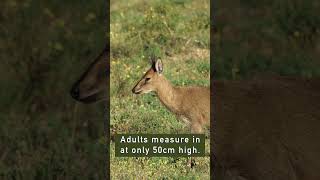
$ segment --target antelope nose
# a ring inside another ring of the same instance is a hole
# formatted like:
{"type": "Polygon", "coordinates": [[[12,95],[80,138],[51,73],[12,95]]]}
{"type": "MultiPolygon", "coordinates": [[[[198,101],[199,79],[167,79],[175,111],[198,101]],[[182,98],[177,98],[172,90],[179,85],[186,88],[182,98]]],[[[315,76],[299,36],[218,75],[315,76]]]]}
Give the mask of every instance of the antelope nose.
{"type": "Polygon", "coordinates": [[[132,91],[132,93],[135,93],[135,88],[133,88],[132,91]]]}
{"type": "Polygon", "coordinates": [[[73,87],[75,88],[72,88],[70,92],[71,96],[75,99],[78,99],[79,97],[80,92],[78,87],[73,87]]]}

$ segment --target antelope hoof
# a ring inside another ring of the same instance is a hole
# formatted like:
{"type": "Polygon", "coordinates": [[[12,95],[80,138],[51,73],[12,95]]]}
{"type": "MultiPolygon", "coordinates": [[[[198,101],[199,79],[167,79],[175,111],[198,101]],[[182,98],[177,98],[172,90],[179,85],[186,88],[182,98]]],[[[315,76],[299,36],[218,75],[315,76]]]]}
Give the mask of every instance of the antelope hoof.
{"type": "Polygon", "coordinates": [[[187,165],[188,167],[193,168],[195,165],[196,167],[196,164],[195,159],[190,159],[192,160],[188,160],[187,165]]]}

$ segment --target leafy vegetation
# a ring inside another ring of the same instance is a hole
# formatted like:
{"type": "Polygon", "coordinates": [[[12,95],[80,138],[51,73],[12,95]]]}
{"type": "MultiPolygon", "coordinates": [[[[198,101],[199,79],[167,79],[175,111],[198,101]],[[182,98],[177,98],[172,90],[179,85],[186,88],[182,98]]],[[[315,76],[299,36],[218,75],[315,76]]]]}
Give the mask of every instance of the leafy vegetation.
{"type": "Polygon", "coordinates": [[[215,79],[232,79],[249,78],[258,73],[273,73],[285,75],[309,77],[320,76],[319,57],[320,20],[317,12],[319,8],[320,4],[315,1],[303,1],[299,0],[287,1],[278,1],[274,0],[270,1],[247,1],[242,0],[238,1],[225,1],[217,5],[215,14],[215,20],[216,32],[213,34],[212,39],[215,52],[214,58],[215,74],[215,79]]]}
{"type": "MultiPolygon", "coordinates": [[[[208,86],[210,82],[210,69],[209,50],[210,34],[209,30],[210,22],[210,5],[208,0],[202,0],[197,2],[191,1],[165,1],[156,0],[152,1],[118,1],[111,1],[111,94],[111,125],[113,130],[117,133],[190,133],[189,128],[177,120],[176,117],[160,104],[158,99],[152,94],[137,96],[132,94],[131,90],[136,83],[150,66],[149,61],[150,56],[155,55],[163,58],[164,68],[164,74],[174,85],[203,85],[208,86]]],[[[197,166],[193,169],[187,168],[187,158],[176,159],[172,158],[120,158],[114,156],[114,143],[111,143],[111,177],[115,179],[150,179],[156,177],[159,179],[209,179],[210,176],[209,157],[197,158],[197,166]]],[[[209,152],[209,144],[207,143],[207,149],[209,152]]]]}
{"type": "MultiPolygon", "coordinates": [[[[106,19],[105,0],[88,1],[32,0],[2,0],[0,4],[0,74],[0,110],[0,179],[102,179],[105,172],[105,156],[103,126],[103,104],[85,105],[79,104],[70,98],[69,91],[72,84],[101,50],[109,34],[105,33],[106,19]]],[[[194,84],[208,86],[210,77],[209,48],[210,44],[209,28],[210,24],[209,7],[209,0],[194,1],[190,0],[155,0],[151,1],[133,0],[112,0],[111,5],[111,30],[110,34],[111,46],[111,120],[112,130],[118,133],[134,132],[153,133],[176,133],[189,132],[187,128],[165,109],[153,95],[136,96],[131,94],[131,89],[149,66],[148,57],[154,54],[163,58],[164,64],[164,74],[174,85],[187,85],[194,84]]],[[[317,0],[305,1],[300,0],[284,1],[227,0],[218,2],[213,11],[216,30],[212,35],[213,67],[216,79],[230,79],[251,78],[255,73],[269,72],[285,75],[311,77],[320,76],[319,60],[320,50],[320,22],[318,14],[320,4],[317,0]]],[[[115,158],[112,152],[111,173],[114,178],[123,179],[159,177],[159,179],[209,179],[209,162],[208,157],[198,159],[198,166],[194,169],[185,168],[185,159],[159,158],[115,158]]],[[[111,143],[112,151],[115,144],[111,143]]]]}
{"type": "Polygon", "coordinates": [[[3,0],[0,4],[1,9],[0,14],[0,80],[1,84],[0,93],[0,148],[0,179],[104,179],[105,148],[101,141],[103,137],[103,107],[91,106],[84,106],[77,103],[70,97],[69,92],[72,84],[80,75],[88,64],[94,59],[104,46],[106,38],[105,30],[106,14],[104,0],[90,1],[25,0],[21,1],[15,0],[3,0]]]}

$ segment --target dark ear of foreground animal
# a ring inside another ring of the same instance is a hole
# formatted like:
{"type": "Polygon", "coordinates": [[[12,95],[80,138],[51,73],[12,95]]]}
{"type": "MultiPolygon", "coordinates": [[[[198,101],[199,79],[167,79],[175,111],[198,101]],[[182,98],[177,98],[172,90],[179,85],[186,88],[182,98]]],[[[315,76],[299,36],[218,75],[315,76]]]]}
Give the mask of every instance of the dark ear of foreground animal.
{"type": "Polygon", "coordinates": [[[86,70],[80,77],[73,85],[71,89],[70,94],[75,100],[85,103],[91,103],[96,102],[101,100],[105,100],[108,96],[107,80],[109,75],[108,58],[109,60],[109,52],[107,48],[105,48],[101,54],[90,64],[86,70]]]}

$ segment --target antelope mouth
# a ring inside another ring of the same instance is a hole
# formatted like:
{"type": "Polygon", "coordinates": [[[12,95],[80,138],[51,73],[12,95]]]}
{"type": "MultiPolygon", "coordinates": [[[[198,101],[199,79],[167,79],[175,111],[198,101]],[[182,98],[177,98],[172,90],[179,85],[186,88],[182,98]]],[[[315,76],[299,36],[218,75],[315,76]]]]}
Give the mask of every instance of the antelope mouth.
{"type": "Polygon", "coordinates": [[[142,90],[136,90],[134,89],[136,88],[132,89],[132,93],[137,94],[141,94],[142,92],[142,90]]]}
{"type": "Polygon", "coordinates": [[[82,102],[86,104],[93,103],[99,101],[98,94],[94,94],[86,97],[82,97],[75,100],[82,102]]]}
{"type": "Polygon", "coordinates": [[[89,95],[85,97],[79,98],[79,101],[84,103],[87,104],[94,103],[102,101],[108,101],[109,99],[109,91],[107,90],[101,90],[103,91],[99,91],[93,94],[89,95]]]}
{"type": "Polygon", "coordinates": [[[80,96],[72,96],[74,100],[75,98],[75,100],[80,102],[82,103],[89,104],[97,102],[101,100],[105,99],[105,97],[103,93],[99,92],[96,93],[84,96],[78,95],[80,96]]]}
{"type": "Polygon", "coordinates": [[[142,90],[133,92],[135,94],[141,94],[142,92],[142,90]]]}

